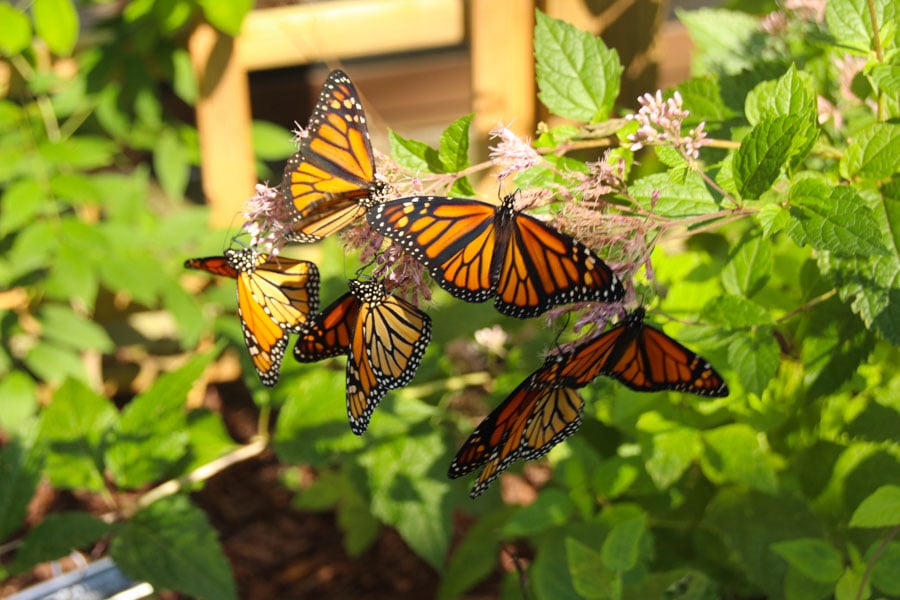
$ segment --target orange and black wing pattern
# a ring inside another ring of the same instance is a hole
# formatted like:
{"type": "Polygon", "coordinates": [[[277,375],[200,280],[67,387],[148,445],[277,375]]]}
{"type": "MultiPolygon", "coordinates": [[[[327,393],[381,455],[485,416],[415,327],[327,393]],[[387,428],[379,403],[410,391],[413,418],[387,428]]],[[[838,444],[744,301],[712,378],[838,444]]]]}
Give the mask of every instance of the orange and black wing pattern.
{"type": "Polygon", "coordinates": [[[351,291],[325,310],[298,341],[294,349],[295,358],[302,362],[310,362],[339,354],[348,354],[346,377],[348,417],[352,431],[359,436],[365,432],[375,409],[387,391],[406,385],[413,378],[431,337],[431,321],[427,315],[404,300],[388,295],[380,281],[350,280],[351,291]]]}
{"type": "Polygon", "coordinates": [[[226,250],[225,256],[190,259],[184,263],[186,267],[237,279],[238,308],[244,339],[254,365],[263,384],[270,387],[277,384],[280,366],[288,341],[288,332],[298,330],[306,324],[309,318],[318,308],[319,274],[314,263],[286,258],[271,258],[248,249],[236,250],[226,250]]]}
{"type": "Polygon", "coordinates": [[[644,323],[645,310],[639,307],[627,316],[624,322],[597,337],[558,356],[556,377],[562,382],[573,387],[583,387],[599,374],[612,377],[634,390],[647,392],[668,390],[686,392],[704,396],[725,397],[730,391],[721,375],[702,357],[684,346],[661,331],[644,323]]]}
{"type": "Polygon", "coordinates": [[[489,415],[479,424],[463,445],[452,462],[448,472],[449,478],[456,478],[478,469],[482,469],[470,493],[470,497],[475,498],[481,495],[499,475],[517,460],[532,460],[542,457],[556,445],[576,432],[582,421],[584,402],[576,390],[552,380],[550,362],[556,358],[550,358],[545,365],[526,379],[489,415]]]}
{"type": "Polygon", "coordinates": [[[491,264],[497,243],[494,223],[497,207],[478,201],[453,198],[424,196],[394,199],[374,206],[366,215],[370,226],[399,245],[409,254],[427,268],[435,281],[452,295],[467,302],[482,302],[494,295],[495,283],[492,279],[491,264]]]}
{"type": "Polygon", "coordinates": [[[368,207],[382,200],[388,186],[376,180],[374,156],[368,132],[366,118],[357,91],[345,73],[336,70],[331,72],[323,85],[317,104],[310,118],[306,137],[301,138],[299,151],[290,158],[285,168],[282,184],[283,194],[296,212],[289,236],[292,241],[304,243],[315,242],[342,229],[362,216],[368,207]]]}
{"type": "Polygon", "coordinates": [[[573,238],[524,213],[515,210],[513,194],[503,200],[497,219],[499,232],[498,238],[506,244],[496,250],[493,270],[496,287],[495,305],[498,311],[507,315],[520,318],[534,317],[557,305],[578,302],[616,302],[624,297],[626,291],[618,278],[602,259],[586,246],[573,238]]]}
{"type": "Polygon", "coordinates": [[[619,279],[600,258],[584,245],[535,219],[514,210],[514,196],[507,196],[500,207],[473,200],[439,197],[417,197],[394,199],[374,206],[367,214],[368,223],[377,231],[397,243],[427,268],[437,283],[454,296],[468,302],[481,302],[495,295],[496,309],[506,315],[522,318],[537,316],[555,305],[583,301],[613,302],[623,298],[625,291],[619,279]]]}

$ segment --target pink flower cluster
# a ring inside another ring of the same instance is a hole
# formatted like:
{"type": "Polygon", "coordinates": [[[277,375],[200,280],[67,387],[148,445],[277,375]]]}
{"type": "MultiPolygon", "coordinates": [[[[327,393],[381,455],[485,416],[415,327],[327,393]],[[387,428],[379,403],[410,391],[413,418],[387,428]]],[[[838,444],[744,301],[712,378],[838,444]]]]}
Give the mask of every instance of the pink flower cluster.
{"type": "Polygon", "coordinates": [[[682,135],[682,123],[690,114],[682,108],[683,101],[680,93],[676,91],[670,99],[663,100],[662,91],[658,90],[655,95],[647,93],[637,99],[641,106],[638,113],[630,115],[626,118],[638,121],[639,127],[637,132],[628,136],[628,140],[632,142],[630,149],[636,151],[646,146],[655,145],[671,145],[680,151],[686,158],[695,159],[699,158],[699,149],[709,143],[704,130],[705,123],[701,122],[697,127],[689,131],[687,135],[682,135]]]}

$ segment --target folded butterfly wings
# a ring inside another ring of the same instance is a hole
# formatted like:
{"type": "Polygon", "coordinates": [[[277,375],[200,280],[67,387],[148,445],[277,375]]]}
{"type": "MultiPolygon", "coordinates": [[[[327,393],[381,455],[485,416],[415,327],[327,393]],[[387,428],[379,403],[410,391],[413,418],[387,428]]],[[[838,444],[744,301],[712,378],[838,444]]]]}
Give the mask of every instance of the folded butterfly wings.
{"type": "Polygon", "coordinates": [[[296,212],[289,237],[293,242],[306,243],[315,242],[342,229],[361,217],[374,204],[383,200],[390,186],[376,179],[374,158],[365,116],[357,91],[345,73],[336,70],[331,72],[323,86],[316,106],[311,116],[305,137],[300,138],[300,149],[287,162],[282,183],[283,194],[296,212]]]}
{"type": "Polygon", "coordinates": [[[319,275],[316,266],[311,262],[280,257],[272,258],[249,249],[228,249],[223,256],[191,259],[184,262],[186,267],[236,279],[237,283],[238,309],[244,340],[261,381],[265,386],[272,387],[278,382],[280,365],[288,342],[288,332],[297,331],[306,324],[309,316],[318,310],[319,275]]]}
{"type": "Polygon", "coordinates": [[[365,433],[373,412],[387,391],[406,385],[412,380],[431,338],[431,320],[424,312],[402,299],[388,295],[382,283],[378,281],[350,280],[350,291],[327,308],[322,313],[299,338],[294,349],[294,357],[301,362],[312,362],[340,354],[348,354],[346,375],[348,415],[352,432],[358,435],[365,433]]]}

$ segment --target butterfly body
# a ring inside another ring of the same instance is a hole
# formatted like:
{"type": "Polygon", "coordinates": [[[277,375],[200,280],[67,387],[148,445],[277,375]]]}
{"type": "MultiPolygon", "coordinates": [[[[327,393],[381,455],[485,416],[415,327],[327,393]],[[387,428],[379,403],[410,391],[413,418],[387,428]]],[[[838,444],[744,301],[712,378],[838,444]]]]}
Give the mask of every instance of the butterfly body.
{"type": "Polygon", "coordinates": [[[325,309],[298,340],[294,349],[294,357],[301,362],[311,362],[342,354],[348,354],[346,377],[348,414],[352,431],[358,435],[365,433],[373,412],[387,391],[406,385],[412,380],[431,337],[431,321],[427,315],[406,301],[388,294],[380,281],[350,280],[350,291],[325,309]]]}
{"type": "Polygon", "coordinates": [[[397,243],[427,268],[437,283],[454,296],[468,302],[482,302],[494,296],[497,311],[520,319],[536,316],[555,305],[581,301],[615,302],[624,296],[624,289],[618,278],[600,258],[580,242],[515,209],[515,196],[505,197],[500,207],[473,200],[439,197],[415,197],[395,199],[376,204],[366,213],[369,224],[377,231],[397,243]]]}
{"type": "Polygon", "coordinates": [[[308,243],[315,242],[344,228],[363,216],[368,208],[385,199],[390,190],[390,186],[376,178],[374,156],[368,132],[365,114],[356,89],[345,73],[336,70],[331,72],[323,85],[317,104],[310,118],[306,136],[300,138],[300,149],[287,162],[282,183],[283,194],[296,212],[289,237],[293,242],[308,243]]]}
{"type": "Polygon", "coordinates": [[[315,264],[283,257],[273,258],[249,249],[227,249],[223,256],[190,259],[185,262],[185,267],[235,279],[237,283],[238,311],[247,348],[262,383],[270,387],[277,384],[280,366],[288,341],[288,332],[297,331],[306,324],[310,314],[317,310],[319,277],[315,264]]]}

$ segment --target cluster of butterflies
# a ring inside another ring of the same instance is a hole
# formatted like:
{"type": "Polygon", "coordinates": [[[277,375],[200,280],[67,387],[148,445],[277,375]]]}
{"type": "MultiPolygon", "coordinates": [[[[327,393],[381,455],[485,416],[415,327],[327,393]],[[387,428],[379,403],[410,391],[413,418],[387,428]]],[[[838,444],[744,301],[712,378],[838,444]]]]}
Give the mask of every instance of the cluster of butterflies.
{"type": "MultiPolygon", "coordinates": [[[[499,207],[474,200],[433,196],[390,198],[390,187],[378,179],[365,116],[353,83],[338,69],[328,76],[297,153],[287,162],[281,192],[293,211],[289,240],[298,243],[314,243],[365,217],[370,227],[396,243],[427,268],[435,282],[452,295],[467,302],[483,302],[492,297],[499,313],[519,318],[534,317],[557,305],[578,302],[618,302],[626,293],[617,275],[588,247],[515,208],[514,196],[506,196],[499,207]]],[[[293,356],[302,363],[347,354],[346,391],[350,427],[355,434],[364,434],[374,410],[387,391],[406,385],[414,376],[431,336],[431,319],[414,305],[390,294],[381,281],[364,278],[349,281],[349,291],[319,312],[317,267],[312,262],[268,256],[248,248],[227,250],[222,257],[189,259],[184,266],[236,279],[239,311],[246,345],[263,385],[275,386],[290,332],[299,334],[293,356]]],[[[704,359],[659,330],[644,323],[644,309],[638,308],[611,329],[570,349],[554,353],[477,426],[453,460],[448,473],[452,479],[482,468],[470,495],[477,498],[513,461],[539,458],[580,427],[584,403],[577,390],[603,374],[639,391],[675,390],[709,396],[726,396],[729,391],[722,377],[704,359]]]]}

